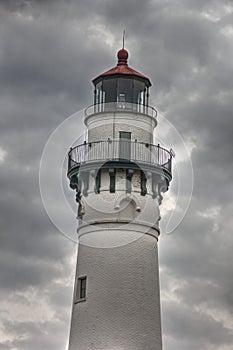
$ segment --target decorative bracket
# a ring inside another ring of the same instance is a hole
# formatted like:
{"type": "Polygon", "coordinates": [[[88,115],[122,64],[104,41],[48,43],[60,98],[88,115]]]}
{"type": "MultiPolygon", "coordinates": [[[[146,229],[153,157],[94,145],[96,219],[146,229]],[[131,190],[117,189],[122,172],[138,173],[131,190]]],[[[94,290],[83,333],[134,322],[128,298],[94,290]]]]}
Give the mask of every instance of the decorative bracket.
{"type": "Polygon", "coordinates": [[[111,168],[109,169],[110,183],[110,193],[115,193],[115,169],[111,168]]]}
{"type": "Polygon", "coordinates": [[[95,193],[100,193],[101,179],[101,170],[98,170],[95,176],[95,185],[94,189],[95,193]]]}
{"type": "Polygon", "coordinates": [[[159,200],[159,204],[161,204],[163,199],[163,197],[161,193],[163,193],[167,191],[169,186],[169,183],[167,179],[163,179],[163,181],[158,184],[158,190],[159,200]]]}
{"type": "Polygon", "coordinates": [[[127,169],[126,174],[126,193],[131,193],[131,186],[132,188],[131,184],[132,178],[134,171],[133,169],[127,169]]]}
{"type": "Polygon", "coordinates": [[[147,194],[147,185],[146,187],[147,178],[144,172],[145,171],[141,171],[141,195],[144,196],[147,194]]]}

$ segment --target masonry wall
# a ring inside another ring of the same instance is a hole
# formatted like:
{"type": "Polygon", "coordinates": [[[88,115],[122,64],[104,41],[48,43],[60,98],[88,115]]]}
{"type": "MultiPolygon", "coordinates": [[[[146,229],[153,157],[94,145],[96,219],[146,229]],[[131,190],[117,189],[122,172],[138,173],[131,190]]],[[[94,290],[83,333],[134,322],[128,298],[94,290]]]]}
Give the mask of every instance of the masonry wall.
{"type": "Polygon", "coordinates": [[[104,141],[108,139],[108,138],[117,140],[119,137],[119,131],[125,131],[131,132],[131,139],[133,142],[136,138],[138,142],[153,143],[153,130],[156,125],[156,121],[152,117],[140,114],[131,113],[123,112],[119,113],[113,112],[107,113],[100,113],[86,118],[85,123],[88,128],[88,142],[100,141],[104,141]]]}
{"type": "MultiPolygon", "coordinates": [[[[131,184],[131,193],[126,192],[126,170],[119,167],[115,172],[115,193],[110,193],[109,186],[110,182],[109,169],[101,169],[101,180],[100,193],[95,193],[95,178],[97,169],[89,173],[88,178],[89,188],[86,194],[79,199],[82,209],[79,216],[79,225],[78,229],[79,243],[73,311],[72,318],[69,350],[162,350],[161,329],[157,243],[159,232],[159,222],[160,218],[158,197],[153,196],[151,185],[152,179],[148,173],[147,193],[141,194],[141,169],[136,169],[132,175],[131,184]],[[86,277],[87,284],[85,300],[79,300],[76,294],[79,277],[86,277]]],[[[88,128],[88,142],[112,140],[118,140],[120,131],[131,131],[131,140],[148,144],[153,142],[153,131],[156,124],[155,119],[145,115],[125,112],[117,113],[108,113],[96,114],[86,118],[85,123],[88,128]]],[[[93,145],[89,145],[90,151],[89,161],[94,161],[95,150],[93,145]]],[[[145,147],[142,151],[150,157],[149,150],[145,147]]]]}
{"type": "Polygon", "coordinates": [[[95,248],[83,245],[79,247],[77,278],[84,275],[87,276],[87,294],[86,301],[80,302],[74,305],[72,320],[72,325],[70,343],[70,350],[105,350],[109,349],[114,350],[161,350],[161,332],[158,265],[157,250],[157,240],[153,237],[149,235],[145,235],[140,238],[124,246],[112,248],[95,248]]]}

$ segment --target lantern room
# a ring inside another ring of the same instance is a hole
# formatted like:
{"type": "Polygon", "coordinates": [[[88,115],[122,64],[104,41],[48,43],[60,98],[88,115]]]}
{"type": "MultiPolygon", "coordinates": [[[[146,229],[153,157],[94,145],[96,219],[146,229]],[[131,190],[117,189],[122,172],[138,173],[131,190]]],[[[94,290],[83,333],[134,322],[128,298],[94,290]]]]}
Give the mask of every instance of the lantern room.
{"type": "Polygon", "coordinates": [[[151,84],[149,79],[140,73],[129,67],[127,62],[128,58],[128,51],[124,49],[119,50],[117,54],[118,61],[117,66],[103,73],[94,79],[93,83],[95,87],[94,94],[94,105],[100,105],[117,102],[119,106],[128,106],[134,104],[142,106],[148,106],[149,92],[149,88],[151,84]]]}

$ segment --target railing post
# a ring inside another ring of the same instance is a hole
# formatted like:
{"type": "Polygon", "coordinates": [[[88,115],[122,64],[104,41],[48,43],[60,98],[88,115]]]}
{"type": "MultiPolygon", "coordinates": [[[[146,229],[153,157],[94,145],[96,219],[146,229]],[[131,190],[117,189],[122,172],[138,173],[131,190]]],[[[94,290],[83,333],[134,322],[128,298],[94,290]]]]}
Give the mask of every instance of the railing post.
{"type": "Polygon", "coordinates": [[[134,142],[135,148],[134,146],[135,149],[135,153],[134,151],[135,155],[134,153],[134,159],[136,162],[137,158],[137,139],[135,139],[135,144],[134,142]]]}
{"type": "Polygon", "coordinates": [[[81,158],[80,163],[85,162],[86,162],[87,159],[88,161],[87,156],[87,143],[88,142],[84,141],[84,151],[81,158]]]}
{"type": "Polygon", "coordinates": [[[109,146],[111,141],[110,138],[108,138],[107,143],[107,159],[109,159],[109,146]]]}

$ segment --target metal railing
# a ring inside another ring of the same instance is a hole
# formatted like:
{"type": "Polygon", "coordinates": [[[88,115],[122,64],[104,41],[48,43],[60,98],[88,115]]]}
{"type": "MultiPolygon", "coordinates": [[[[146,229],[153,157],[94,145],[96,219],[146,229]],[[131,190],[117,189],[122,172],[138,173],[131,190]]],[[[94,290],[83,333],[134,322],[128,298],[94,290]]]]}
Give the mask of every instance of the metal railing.
{"type": "Polygon", "coordinates": [[[171,166],[172,156],[171,152],[165,149],[159,145],[156,145],[134,141],[134,142],[126,140],[117,140],[117,141],[108,139],[110,140],[105,141],[101,141],[86,143],[80,145],[70,149],[68,156],[68,173],[75,167],[82,165],[82,164],[99,161],[105,162],[110,161],[128,161],[138,163],[144,163],[156,166],[160,166],[166,169],[171,173],[171,166]]]}
{"type": "Polygon", "coordinates": [[[94,114],[104,112],[108,113],[109,112],[129,112],[148,115],[149,116],[155,119],[157,118],[157,111],[153,107],[140,104],[124,102],[114,102],[110,103],[105,103],[95,104],[90,106],[85,109],[85,117],[87,117],[94,114]]]}

